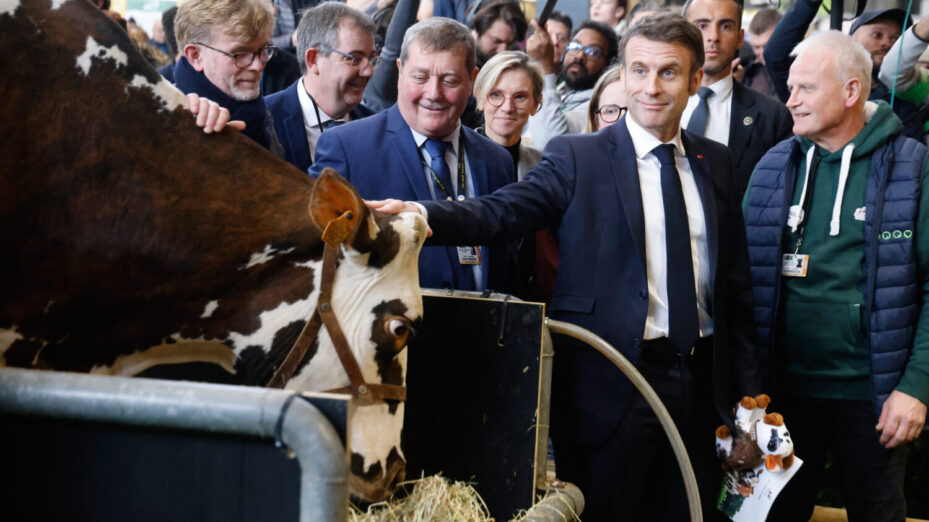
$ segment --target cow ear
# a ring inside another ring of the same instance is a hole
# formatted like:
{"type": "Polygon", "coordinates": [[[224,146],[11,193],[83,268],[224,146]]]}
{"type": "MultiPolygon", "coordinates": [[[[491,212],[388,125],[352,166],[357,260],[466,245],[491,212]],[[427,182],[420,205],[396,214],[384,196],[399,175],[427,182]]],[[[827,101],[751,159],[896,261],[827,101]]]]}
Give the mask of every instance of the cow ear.
{"type": "Polygon", "coordinates": [[[337,246],[353,238],[363,220],[366,209],[359,195],[349,183],[333,169],[325,168],[315,183],[310,200],[310,213],[316,225],[322,232],[322,240],[330,246],[337,246]]]}

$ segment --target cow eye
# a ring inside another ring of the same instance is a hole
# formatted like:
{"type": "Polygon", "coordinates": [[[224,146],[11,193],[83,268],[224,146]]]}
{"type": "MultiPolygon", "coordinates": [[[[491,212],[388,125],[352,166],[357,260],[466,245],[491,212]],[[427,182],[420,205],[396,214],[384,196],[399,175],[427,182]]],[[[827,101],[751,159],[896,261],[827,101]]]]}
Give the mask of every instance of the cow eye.
{"type": "Polygon", "coordinates": [[[412,328],[409,320],[404,317],[398,316],[392,316],[385,321],[385,330],[387,334],[394,338],[394,343],[398,351],[405,346],[412,331],[412,328]]]}

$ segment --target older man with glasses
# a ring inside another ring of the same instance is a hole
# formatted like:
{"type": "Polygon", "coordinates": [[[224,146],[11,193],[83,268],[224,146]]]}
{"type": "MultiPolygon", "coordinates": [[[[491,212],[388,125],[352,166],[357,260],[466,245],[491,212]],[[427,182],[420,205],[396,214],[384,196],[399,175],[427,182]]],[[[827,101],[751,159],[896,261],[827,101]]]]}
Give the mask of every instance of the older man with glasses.
{"type": "Polygon", "coordinates": [[[270,4],[264,0],[188,0],[179,7],[175,21],[175,29],[179,48],[183,51],[174,71],[176,85],[181,91],[211,100],[228,109],[232,119],[244,122],[244,134],[282,158],[283,152],[276,138],[270,114],[260,93],[260,80],[265,67],[275,50],[271,38],[274,19],[270,4]]]}
{"type": "Polygon", "coordinates": [[[296,31],[298,59],[303,76],[288,88],[267,98],[267,103],[273,117],[275,129],[284,149],[286,160],[305,171],[313,164],[317,143],[323,132],[337,125],[372,115],[374,111],[361,104],[364,91],[373,74],[378,57],[374,52],[374,23],[369,17],[357,10],[337,2],[326,2],[305,12],[296,31]]]}
{"type": "Polygon", "coordinates": [[[547,32],[539,30],[537,23],[532,21],[535,32],[527,41],[527,53],[542,65],[545,77],[542,108],[529,119],[528,130],[534,145],[541,150],[554,136],[583,132],[586,120],[588,105],[595,83],[606,68],[617,57],[618,39],[611,27],[588,19],[580,25],[567,45],[563,56],[554,56],[554,47],[547,32]],[[561,62],[561,77],[555,74],[557,60],[561,62]]]}

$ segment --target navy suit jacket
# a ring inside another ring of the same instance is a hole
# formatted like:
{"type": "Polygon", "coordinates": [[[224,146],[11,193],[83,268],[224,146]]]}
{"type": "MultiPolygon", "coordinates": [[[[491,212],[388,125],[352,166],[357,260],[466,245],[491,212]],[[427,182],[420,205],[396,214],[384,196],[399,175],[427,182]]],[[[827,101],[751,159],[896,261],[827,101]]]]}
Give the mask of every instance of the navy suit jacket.
{"type": "MultiPolygon", "coordinates": [[[[540,164],[521,181],[505,187],[489,196],[458,203],[425,201],[434,242],[471,242],[519,238],[541,228],[553,227],[559,242],[559,265],[549,316],[590,329],[615,347],[635,364],[640,358],[648,304],[644,213],[634,148],[624,119],[594,134],[561,136],[549,141],[540,164]]],[[[706,222],[712,290],[708,303],[714,323],[713,391],[715,408],[723,420],[731,419],[731,409],[743,395],[754,395],[759,387],[757,353],[751,307],[752,294],[740,203],[726,148],[716,142],[684,132],[683,141],[703,204],[706,222]]],[[[632,386],[616,367],[590,348],[560,339],[554,362],[552,405],[552,434],[583,445],[598,445],[608,439],[622,419],[632,386]]]]}
{"type": "Polygon", "coordinates": [[[760,159],[765,154],[779,142],[792,136],[793,120],[785,105],[776,100],[742,85],[735,81],[733,85],[728,145],[732,160],[732,168],[736,176],[736,187],[739,195],[744,194],[755,166],[760,159]]]}
{"type": "MultiPolygon", "coordinates": [[[[285,160],[306,172],[313,161],[308,142],[302,109],[299,102],[298,93],[300,78],[286,89],[266,97],[266,103],[272,115],[275,131],[285,153],[285,160]]],[[[373,111],[360,103],[350,114],[352,121],[372,115],[373,111]]]]}
{"type": "MultiPolygon", "coordinates": [[[[410,128],[395,105],[389,109],[370,117],[333,128],[323,133],[317,144],[316,159],[309,172],[317,177],[325,167],[333,168],[348,180],[364,199],[380,199],[423,200],[432,199],[420,154],[410,128]]],[[[487,195],[515,179],[512,158],[505,149],[462,125],[461,130],[476,195],[487,195]]],[[[459,262],[456,247],[424,247],[419,262],[421,287],[452,288],[453,267],[459,262]]],[[[483,278],[486,288],[506,292],[508,279],[515,270],[515,242],[502,242],[482,249],[483,278]]],[[[490,245],[486,241],[461,245],[490,245]]]]}

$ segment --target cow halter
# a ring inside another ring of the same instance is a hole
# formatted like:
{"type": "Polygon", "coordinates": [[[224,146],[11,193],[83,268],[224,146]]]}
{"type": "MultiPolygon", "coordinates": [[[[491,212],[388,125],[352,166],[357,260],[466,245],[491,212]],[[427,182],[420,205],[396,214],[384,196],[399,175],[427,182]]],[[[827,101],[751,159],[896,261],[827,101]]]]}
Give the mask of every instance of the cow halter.
{"type": "Polygon", "coordinates": [[[332,309],[331,300],[336,271],[339,248],[346,237],[347,222],[353,220],[353,214],[348,210],[328,225],[322,235],[325,244],[323,256],[321,286],[317,305],[311,318],[305,325],[300,335],[266,386],[272,388],[283,388],[284,384],[293,376],[312,343],[317,337],[321,326],[325,325],[342,366],[352,383],[348,386],[327,391],[333,393],[347,393],[352,395],[363,404],[369,405],[389,400],[406,401],[406,386],[366,383],[360,368],[350,348],[338,321],[332,309]]]}

